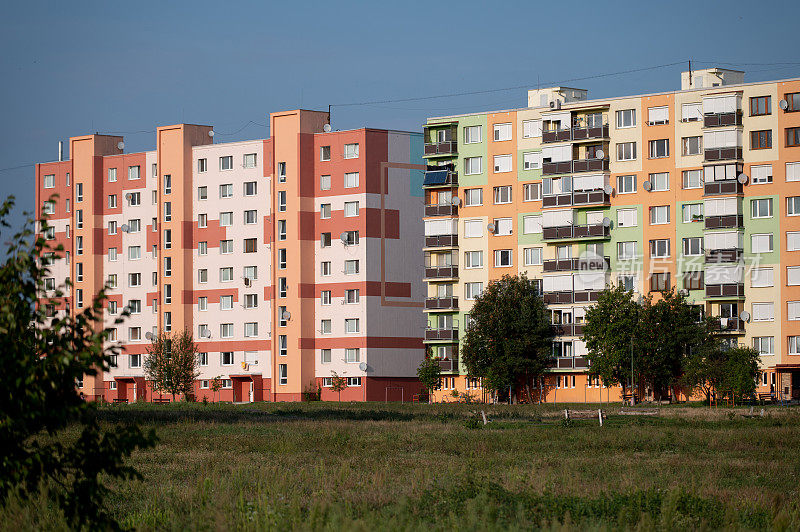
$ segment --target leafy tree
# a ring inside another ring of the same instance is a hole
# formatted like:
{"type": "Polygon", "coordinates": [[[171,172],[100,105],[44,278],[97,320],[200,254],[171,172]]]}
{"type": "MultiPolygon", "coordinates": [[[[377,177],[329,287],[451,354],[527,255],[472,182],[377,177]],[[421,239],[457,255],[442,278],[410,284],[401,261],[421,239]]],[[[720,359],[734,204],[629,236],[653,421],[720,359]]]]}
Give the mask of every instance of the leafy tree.
{"type": "Polygon", "coordinates": [[[347,378],[340,376],[334,371],[331,378],[331,385],[332,391],[338,393],[338,401],[341,402],[341,392],[347,388],[347,378]]]}
{"type": "Polygon", "coordinates": [[[147,349],[148,354],[144,362],[144,370],[147,380],[152,381],[154,390],[171,394],[174,403],[176,395],[183,394],[185,399],[192,394],[194,389],[194,383],[200,373],[198,367],[198,346],[193,340],[191,332],[185,329],[174,333],[163,332],[154,337],[147,349]]]}
{"type": "Polygon", "coordinates": [[[511,389],[512,399],[518,382],[524,378],[527,393],[530,397],[530,379],[536,377],[544,372],[551,354],[551,341],[553,334],[548,311],[533,282],[524,275],[518,276],[505,275],[499,280],[491,281],[484,292],[477,298],[470,312],[471,322],[466,331],[461,351],[462,357],[470,375],[483,378],[484,386],[497,391],[511,389]]]}
{"type": "Polygon", "coordinates": [[[441,388],[441,368],[438,359],[426,356],[422,361],[417,369],[417,375],[421,383],[425,388],[428,393],[429,404],[432,400],[432,392],[441,388]]]}
{"type": "MultiPolygon", "coordinates": [[[[44,238],[35,234],[35,221],[29,220],[22,230],[11,238],[7,250],[7,258],[0,268],[0,365],[5,373],[0,398],[0,504],[14,492],[26,498],[42,489],[59,505],[72,528],[117,528],[117,524],[103,506],[108,490],[100,478],[142,478],[133,468],[125,465],[126,458],[136,449],[152,446],[156,440],[154,432],[145,435],[136,425],[101,427],[95,415],[95,404],[86,402],[77,389],[76,382],[87,376],[96,376],[109,369],[113,356],[119,352],[119,347],[103,347],[111,331],[102,327],[105,291],[101,290],[83,311],[56,317],[52,309],[67,297],[70,285],[62,286],[50,294],[45,293],[45,279],[50,277],[48,254],[57,260],[63,250],[62,246],[50,247],[44,238]],[[64,438],[64,430],[76,424],[79,429],[78,439],[64,438]]],[[[15,200],[11,197],[0,206],[0,226],[8,228],[7,218],[15,200]]],[[[44,214],[40,232],[45,233],[48,225],[44,214]]]]}
{"type": "Polygon", "coordinates": [[[712,341],[704,348],[692,350],[687,359],[682,380],[683,384],[691,390],[700,389],[710,402],[720,394],[728,393],[741,400],[755,395],[756,387],[756,380],[759,375],[759,365],[760,355],[755,349],[741,345],[730,348],[719,341],[712,341]]]}

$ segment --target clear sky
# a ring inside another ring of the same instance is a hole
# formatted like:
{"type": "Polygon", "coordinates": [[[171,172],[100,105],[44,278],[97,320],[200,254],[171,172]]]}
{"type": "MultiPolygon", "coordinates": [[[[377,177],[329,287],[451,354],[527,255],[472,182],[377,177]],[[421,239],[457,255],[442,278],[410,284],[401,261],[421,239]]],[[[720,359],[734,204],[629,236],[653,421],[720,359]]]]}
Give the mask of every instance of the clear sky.
{"type": "MultiPolygon", "coordinates": [[[[214,125],[218,142],[268,137],[267,117],[270,112],[296,108],[325,109],[331,104],[406,98],[524,86],[692,60],[697,67],[718,66],[746,70],[746,82],[800,76],[795,1],[635,1],[505,2],[501,1],[239,2],[228,1],[156,2],[79,1],[71,2],[5,1],[0,15],[0,119],[0,180],[3,197],[14,194],[19,207],[11,222],[21,223],[21,209],[33,209],[33,163],[57,159],[57,141],[92,132],[125,134],[126,151],[153,150],[156,126],[184,122],[214,125]]],[[[518,89],[485,94],[374,105],[334,107],[332,120],[335,130],[366,126],[418,130],[427,116],[526,106],[526,90],[518,89]]],[[[589,90],[589,98],[679,89],[681,65],[568,83],[589,90]]]]}

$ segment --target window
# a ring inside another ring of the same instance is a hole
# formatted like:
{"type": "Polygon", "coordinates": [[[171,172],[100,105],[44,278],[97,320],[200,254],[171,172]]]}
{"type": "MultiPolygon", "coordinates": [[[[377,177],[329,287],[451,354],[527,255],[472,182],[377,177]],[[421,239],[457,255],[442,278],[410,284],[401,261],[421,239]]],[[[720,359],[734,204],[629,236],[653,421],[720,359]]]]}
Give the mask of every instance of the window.
{"type": "Polygon", "coordinates": [[[758,97],[750,97],[750,115],[752,116],[767,115],[771,114],[771,96],[762,96],[758,97]]]}
{"type": "Polygon", "coordinates": [[[255,253],[257,250],[257,238],[248,238],[244,240],[244,253],[255,253]]]}
{"type": "Polygon", "coordinates": [[[493,157],[494,161],[494,172],[497,173],[512,172],[512,155],[497,155],[493,157]]]}
{"type": "Polygon", "coordinates": [[[635,208],[628,208],[624,209],[617,209],[617,226],[621,228],[630,227],[636,227],[638,224],[638,210],[635,208]]]}
{"type": "Polygon", "coordinates": [[[800,146],[800,127],[795,127],[791,128],[786,128],[786,146],[791,147],[800,146]]]}
{"type": "Polygon", "coordinates": [[[703,280],[703,271],[689,271],[684,273],[683,282],[685,289],[690,290],[699,290],[703,289],[704,285],[703,280]]]}
{"type": "Polygon", "coordinates": [[[528,183],[523,185],[523,190],[524,196],[523,201],[540,201],[542,197],[542,183],[528,183]]]}
{"type": "Polygon", "coordinates": [[[702,149],[702,137],[698,136],[694,136],[690,137],[682,137],[682,153],[684,156],[699,155],[702,149]]]}
{"type": "Polygon", "coordinates": [[[636,175],[622,175],[617,177],[617,193],[622,194],[635,193],[637,189],[636,175]]]}
{"type": "Polygon", "coordinates": [[[682,172],[683,182],[683,189],[695,189],[703,187],[703,170],[686,170],[682,172]]]}
{"type": "Polygon", "coordinates": [[[690,223],[695,221],[699,221],[703,220],[703,204],[700,203],[696,204],[684,204],[682,207],[682,217],[683,223],[690,223]]]}
{"type": "Polygon", "coordinates": [[[207,214],[198,214],[198,228],[206,228],[207,226],[207,214]]]}
{"type": "Polygon", "coordinates": [[[349,319],[345,319],[345,333],[358,333],[360,330],[360,323],[358,318],[351,318],[349,319]]]}
{"type": "Polygon", "coordinates": [[[252,153],[250,154],[243,154],[243,164],[244,168],[255,168],[257,165],[257,153],[252,153]]]}
{"type": "Polygon", "coordinates": [[[197,160],[197,169],[198,173],[202,173],[207,171],[207,159],[205,158],[201,158],[197,160]]]}
{"type": "Polygon", "coordinates": [[[357,143],[344,144],[343,157],[345,159],[353,159],[359,157],[359,144],[357,143]]]}
{"type": "Polygon", "coordinates": [[[494,141],[506,141],[511,140],[512,136],[512,123],[503,123],[501,124],[494,124],[493,128],[494,130],[494,141]]]}
{"type": "Polygon", "coordinates": [[[330,319],[323,319],[320,323],[320,333],[323,334],[330,334],[332,330],[331,321],[330,319]]]}
{"type": "Polygon", "coordinates": [[[464,171],[465,175],[473,175],[482,173],[482,157],[464,157],[464,171]]]}
{"type": "Polygon", "coordinates": [[[524,248],[524,265],[527,266],[542,265],[542,248],[537,247],[535,248],[524,248]]]}
{"type": "Polygon", "coordinates": [[[542,120],[526,120],[522,122],[523,130],[523,138],[527,138],[542,137],[542,120]]]}
{"type": "Polygon", "coordinates": [[[347,289],[345,292],[344,302],[347,304],[354,304],[360,301],[360,289],[347,289]]]}
{"type": "Polygon", "coordinates": [[[649,158],[662,158],[669,157],[669,139],[661,139],[657,140],[653,140],[649,141],[649,158]]]}
{"type": "Polygon", "coordinates": [[[473,206],[482,205],[482,189],[478,188],[472,189],[465,189],[465,206],[473,206]]]}
{"type": "Polygon", "coordinates": [[[668,224],[670,221],[670,206],[654,206],[650,208],[650,225],[664,224],[668,224]]]}
{"type": "Polygon", "coordinates": [[[331,147],[329,146],[321,146],[320,149],[320,160],[323,161],[330,161],[331,159],[331,147]]]}
{"type": "Polygon", "coordinates": [[[666,124],[670,121],[668,120],[669,110],[667,106],[661,106],[655,107],[648,108],[648,125],[655,125],[666,124]]]}
{"type": "Polygon", "coordinates": [[[219,250],[220,254],[233,254],[233,240],[219,240],[219,250]]]}
{"type": "Polygon", "coordinates": [[[279,191],[278,194],[278,212],[286,212],[287,208],[287,195],[286,191],[279,191]]]}
{"type": "Polygon", "coordinates": [[[356,258],[356,260],[346,260],[344,264],[345,266],[344,272],[346,275],[359,274],[359,262],[356,258]]]}
{"type": "Polygon", "coordinates": [[[233,267],[223,267],[219,269],[220,275],[220,282],[228,282],[233,281],[233,267]]]}
{"type": "Polygon", "coordinates": [[[223,156],[219,158],[219,167],[221,171],[228,170],[233,170],[233,156],[223,156]]]}
{"type": "Polygon", "coordinates": [[[753,348],[758,351],[760,356],[768,356],[774,354],[774,337],[753,337],[753,348]]]}
{"type": "Polygon", "coordinates": [[[331,274],[331,262],[329,261],[324,261],[320,263],[320,275],[323,276],[330,276],[331,274]]]}
{"type": "Polygon", "coordinates": [[[542,156],[541,152],[527,152],[523,154],[523,169],[528,170],[541,169],[542,161],[542,156]]]}
{"type": "Polygon", "coordinates": [[[474,268],[483,268],[483,251],[465,251],[465,268],[469,269],[474,268]]]}
{"type": "Polygon", "coordinates": [[[617,161],[627,161],[636,159],[636,142],[627,142],[625,143],[617,143],[617,161]]]}
{"type": "Polygon", "coordinates": [[[480,296],[482,292],[483,286],[483,282],[468,282],[464,283],[465,289],[465,300],[474,300],[480,296]]]}
{"type": "Polygon", "coordinates": [[[477,125],[475,126],[468,126],[464,128],[464,144],[479,143],[482,139],[482,126],[477,125]]]}
{"type": "MultiPolygon", "coordinates": [[[[331,361],[331,349],[321,349],[320,359],[322,364],[329,364],[331,361]]],[[[323,386],[329,387],[332,386],[332,377],[324,377],[323,380],[323,386]]]]}
{"type": "Polygon", "coordinates": [[[45,175],[43,178],[43,187],[46,188],[54,188],[55,186],[55,175],[45,175]]]}
{"type": "Polygon", "coordinates": [[[494,204],[504,204],[511,203],[512,199],[512,186],[501,186],[499,187],[494,187],[494,204]]]}
{"type": "Polygon", "coordinates": [[[703,254],[703,237],[693,237],[689,238],[682,238],[683,246],[683,255],[688,256],[695,256],[703,254]]]}
{"type": "Polygon", "coordinates": [[[751,131],[751,149],[755,150],[758,149],[766,149],[772,147],[772,130],[760,130],[758,131],[751,131]]]}
{"type": "Polygon", "coordinates": [[[651,275],[651,284],[650,291],[666,291],[670,289],[670,273],[666,272],[660,273],[655,273],[651,275]]]}
{"type": "Polygon", "coordinates": [[[760,199],[755,199],[751,200],[751,214],[752,218],[769,218],[773,216],[772,205],[772,198],[762,198],[760,199]]]}
{"type": "Polygon", "coordinates": [[[751,234],[751,247],[752,253],[765,253],[773,251],[773,236],[770,232],[769,234],[751,234]]]}
{"type": "Polygon", "coordinates": [[[221,227],[227,227],[233,225],[233,212],[221,212],[220,215],[220,222],[219,222],[221,227]]]}
{"type": "Polygon", "coordinates": [[[669,173],[664,172],[662,173],[653,173],[649,174],[649,180],[652,186],[652,192],[665,191],[669,191],[669,173]]]}
{"type": "Polygon", "coordinates": [[[344,217],[355,217],[359,215],[359,201],[353,201],[351,202],[344,202],[344,217]]]}
{"type": "Polygon", "coordinates": [[[650,240],[650,253],[653,258],[664,258],[670,256],[670,239],[656,239],[654,240],[650,240]]]}
{"type": "Polygon", "coordinates": [[[616,125],[617,129],[635,127],[636,125],[636,110],[634,109],[616,110],[616,125]]]}
{"type": "Polygon", "coordinates": [[[512,234],[512,218],[497,218],[493,220],[495,227],[494,235],[498,236],[507,236],[512,234]]]}
{"type": "Polygon", "coordinates": [[[774,281],[773,268],[751,268],[751,285],[753,288],[760,287],[769,287],[774,286],[774,281]]]}
{"type": "Polygon", "coordinates": [[[787,101],[788,105],[786,111],[789,112],[800,111],[800,92],[796,93],[788,93],[784,95],[784,99],[787,101]]]}
{"type": "Polygon", "coordinates": [[[320,207],[320,218],[323,219],[329,219],[331,216],[331,204],[321,204],[320,207]]]}
{"type": "Polygon", "coordinates": [[[509,250],[494,250],[494,257],[495,267],[508,267],[512,266],[512,250],[508,249],[509,250]]]}
{"type": "Polygon", "coordinates": [[[761,184],[772,183],[773,179],[772,170],[772,164],[766,165],[751,165],[751,176],[753,184],[761,184]]]}
{"type": "Polygon", "coordinates": [[[344,174],[344,188],[355,188],[359,186],[359,172],[349,172],[344,174]]]}
{"type": "MultiPolygon", "coordinates": [[[[320,247],[323,248],[330,247],[331,245],[331,235],[330,231],[325,233],[321,233],[320,238],[320,247]]],[[[284,232],[283,237],[278,239],[281,240],[285,239],[285,234],[284,232]]]]}

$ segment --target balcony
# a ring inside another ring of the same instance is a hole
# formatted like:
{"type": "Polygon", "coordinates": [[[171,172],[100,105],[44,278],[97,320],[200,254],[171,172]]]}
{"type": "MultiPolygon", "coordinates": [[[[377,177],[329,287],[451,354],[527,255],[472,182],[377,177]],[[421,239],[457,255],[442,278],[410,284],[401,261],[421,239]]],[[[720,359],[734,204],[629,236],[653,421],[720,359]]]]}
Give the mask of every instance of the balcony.
{"type": "Polygon", "coordinates": [[[743,155],[742,156],[743,151],[742,147],[727,147],[723,148],[706,148],[704,151],[705,161],[712,162],[726,160],[733,160],[742,159],[743,155]]]}
{"type": "Polygon", "coordinates": [[[733,263],[741,261],[743,250],[741,249],[714,249],[712,250],[706,250],[705,255],[705,263],[733,263]]]}
{"type": "Polygon", "coordinates": [[[737,317],[733,317],[729,318],[719,318],[719,330],[716,332],[723,333],[743,334],[745,330],[744,325],[744,321],[737,317]]]}
{"type": "Polygon", "coordinates": [[[458,216],[458,207],[455,205],[449,204],[444,204],[426,205],[424,214],[426,217],[443,216],[458,216]]]}
{"type": "Polygon", "coordinates": [[[707,182],[704,186],[704,195],[708,196],[713,195],[743,194],[743,185],[735,179],[731,180],[707,182]]]}
{"type": "Polygon", "coordinates": [[[425,248],[446,247],[456,247],[458,244],[458,237],[455,233],[450,235],[443,235],[425,236],[425,248]]]}
{"type": "Polygon", "coordinates": [[[732,215],[710,216],[705,218],[705,229],[741,228],[743,227],[743,215],[741,214],[732,215]]]}
{"type": "Polygon", "coordinates": [[[439,267],[425,267],[425,279],[450,279],[458,277],[458,266],[443,266],[439,267]]]}
{"type": "Polygon", "coordinates": [[[431,297],[426,299],[425,304],[425,310],[458,310],[458,298],[452,297],[431,297]]]}
{"type": "Polygon", "coordinates": [[[704,127],[708,128],[730,126],[742,126],[742,114],[740,110],[735,112],[709,114],[704,114],[704,127]]]}
{"type": "Polygon", "coordinates": [[[569,129],[547,130],[542,131],[542,144],[558,142],[590,140],[609,138],[609,124],[604,125],[592,127],[576,127],[569,129]]]}
{"type": "Polygon", "coordinates": [[[601,222],[601,224],[585,225],[576,225],[553,227],[547,227],[543,228],[543,240],[562,240],[584,238],[609,238],[609,228],[604,226],[601,222]]]}
{"type": "Polygon", "coordinates": [[[543,261],[543,272],[568,271],[582,271],[586,270],[595,271],[604,271],[610,268],[610,257],[594,257],[592,258],[584,257],[582,258],[552,259],[543,261]]]}
{"type": "Polygon", "coordinates": [[[425,332],[425,341],[458,341],[459,338],[458,329],[454,328],[427,328],[425,332]]]}
{"type": "Polygon", "coordinates": [[[730,297],[735,298],[744,297],[744,283],[727,283],[725,284],[706,284],[706,297],[730,297]]]}
{"type": "Polygon", "coordinates": [[[449,155],[453,155],[457,154],[457,141],[453,140],[440,142],[428,143],[424,143],[424,156],[429,157],[449,155]]]}
{"type": "Polygon", "coordinates": [[[592,302],[597,301],[601,290],[583,290],[581,291],[568,291],[546,292],[543,295],[544,302],[547,304],[563,304],[587,302],[592,302]]]}
{"type": "Polygon", "coordinates": [[[544,196],[542,197],[543,207],[581,206],[600,205],[606,205],[610,204],[610,196],[602,190],[595,190],[591,191],[582,191],[570,193],[544,196]]]}
{"type": "Polygon", "coordinates": [[[444,167],[428,166],[428,170],[425,172],[423,182],[423,187],[427,188],[442,187],[458,187],[458,174],[452,168],[444,167]]]}
{"type": "Polygon", "coordinates": [[[582,336],[584,327],[584,323],[578,323],[574,324],[552,324],[551,326],[554,336],[582,336]]]}
{"type": "Polygon", "coordinates": [[[438,360],[441,371],[446,372],[458,372],[458,362],[457,358],[449,358],[447,359],[440,359],[438,360]]]}

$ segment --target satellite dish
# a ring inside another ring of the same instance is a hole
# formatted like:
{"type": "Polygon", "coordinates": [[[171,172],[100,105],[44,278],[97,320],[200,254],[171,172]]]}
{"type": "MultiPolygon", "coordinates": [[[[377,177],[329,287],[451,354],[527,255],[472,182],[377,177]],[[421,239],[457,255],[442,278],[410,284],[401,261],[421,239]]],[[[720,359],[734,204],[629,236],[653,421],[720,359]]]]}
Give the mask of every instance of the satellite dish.
{"type": "Polygon", "coordinates": [[[597,159],[603,159],[605,156],[605,154],[603,150],[601,148],[599,151],[598,149],[595,153],[597,159]]]}
{"type": "Polygon", "coordinates": [[[608,228],[611,226],[612,220],[608,217],[604,217],[602,221],[602,225],[607,228],[608,228]]]}
{"type": "Polygon", "coordinates": [[[610,196],[613,194],[614,190],[612,186],[610,185],[605,185],[603,190],[605,194],[610,196]]]}
{"type": "Polygon", "coordinates": [[[213,138],[215,134],[216,133],[212,130],[211,129],[208,133],[208,136],[213,138]]]}
{"type": "Polygon", "coordinates": [[[332,128],[331,129],[331,125],[326,123],[323,127],[323,131],[326,133],[330,132],[332,128]]]}
{"type": "Polygon", "coordinates": [[[492,233],[494,233],[496,229],[495,225],[491,223],[490,222],[487,226],[487,230],[492,233]]]}
{"type": "Polygon", "coordinates": [[[648,192],[652,190],[652,185],[650,181],[644,181],[642,184],[643,189],[648,192]]]}
{"type": "Polygon", "coordinates": [[[347,232],[342,232],[340,235],[340,239],[344,245],[347,241],[347,232]]]}
{"type": "Polygon", "coordinates": [[[788,109],[788,101],[784,99],[781,99],[778,104],[780,109],[784,110],[784,111],[788,109]]]}
{"type": "Polygon", "coordinates": [[[737,181],[741,184],[745,184],[747,183],[749,178],[748,177],[746,174],[742,173],[740,173],[737,178],[737,181]]]}
{"type": "Polygon", "coordinates": [[[284,320],[288,320],[291,318],[291,314],[288,310],[284,310],[281,317],[284,320]]]}
{"type": "Polygon", "coordinates": [[[152,332],[149,331],[145,333],[145,339],[149,340],[153,340],[154,338],[154,336],[152,332]]]}
{"type": "Polygon", "coordinates": [[[123,232],[129,232],[130,228],[128,224],[122,224],[120,228],[123,232]]]}
{"type": "Polygon", "coordinates": [[[123,141],[119,141],[121,142],[118,142],[117,146],[119,150],[123,150],[125,145],[123,141]]]}
{"type": "Polygon", "coordinates": [[[745,322],[749,322],[750,318],[750,313],[745,310],[746,311],[742,311],[739,316],[741,320],[745,322]]]}
{"type": "Polygon", "coordinates": [[[461,199],[457,197],[455,197],[451,199],[451,204],[458,207],[459,206],[461,205],[461,199]]]}
{"type": "Polygon", "coordinates": [[[363,371],[367,371],[368,367],[368,366],[366,362],[361,362],[358,367],[359,367],[359,370],[363,371]]]}

